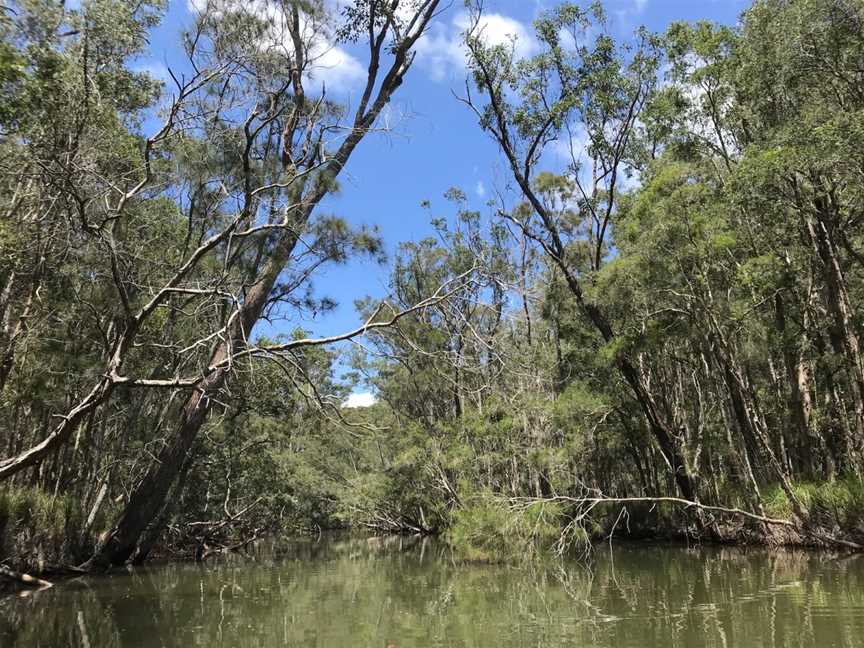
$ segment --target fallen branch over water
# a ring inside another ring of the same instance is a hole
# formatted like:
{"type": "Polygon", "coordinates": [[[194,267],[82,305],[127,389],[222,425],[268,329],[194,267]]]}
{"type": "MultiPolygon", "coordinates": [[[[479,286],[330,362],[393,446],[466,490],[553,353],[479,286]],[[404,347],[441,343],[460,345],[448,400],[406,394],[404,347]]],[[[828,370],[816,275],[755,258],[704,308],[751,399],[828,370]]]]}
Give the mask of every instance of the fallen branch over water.
{"type": "Polygon", "coordinates": [[[244,550],[248,545],[258,540],[261,536],[261,529],[255,529],[251,536],[240,542],[233,545],[227,545],[209,546],[206,542],[201,544],[197,550],[195,558],[196,562],[202,562],[213,555],[233,553],[244,550]]]}
{"type": "Polygon", "coordinates": [[[704,504],[694,501],[676,497],[615,497],[593,496],[583,497],[561,496],[551,496],[543,498],[508,498],[507,502],[527,504],[561,502],[580,505],[581,510],[571,523],[580,521],[586,517],[595,506],[602,504],[611,504],[646,503],[650,504],[669,503],[704,511],[729,515],[750,519],[767,525],[787,527],[818,540],[857,551],[864,551],[864,546],[857,543],[807,528],[807,524],[802,524],[793,520],[769,517],[738,508],[704,504]]]}
{"type": "Polygon", "coordinates": [[[27,574],[14,571],[4,566],[0,565],[0,577],[2,577],[28,587],[43,588],[49,588],[53,586],[53,583],[27,574]]]}
{"type": "Polygon", "coordinates": [[[788,519],[772,518],[737,508],[730,508],[714,505],[708,505],[693,501],[675,497],[589,497],[581,498],[561,496],[556,496],[548,499],[555,501],[567,501],[571,503],[589,504],[593,507],[598,504],[657,503],[671,503],[678,504],[684,507],[745,517],[765,524],[792,527],[796,527],[796,523],[788,519]]]}

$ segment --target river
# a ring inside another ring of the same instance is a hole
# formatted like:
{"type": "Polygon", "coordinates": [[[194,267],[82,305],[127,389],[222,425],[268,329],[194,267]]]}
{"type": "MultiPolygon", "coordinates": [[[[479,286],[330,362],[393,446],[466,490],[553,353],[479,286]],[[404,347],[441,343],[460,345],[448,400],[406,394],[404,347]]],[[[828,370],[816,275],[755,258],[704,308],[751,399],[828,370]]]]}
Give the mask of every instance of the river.
{"type": "Polygon", "coordinates": [[[519,648],[595,647],[636,648],[713,647],[864,647],[864,556],[836,556],[824,553],[779,550],[620,545],[596,549],[590,559],[519,566],[456,564],[441,545],[426,540],[342,538],[286,542],[277,550],[263,545],[249,557],[232,557],[208,565],[172,564],[62,582],[52,589],[0,600],[0,645],[4,648],[173,648],[188,647],[421,648],[450,647],[519,648]]]}

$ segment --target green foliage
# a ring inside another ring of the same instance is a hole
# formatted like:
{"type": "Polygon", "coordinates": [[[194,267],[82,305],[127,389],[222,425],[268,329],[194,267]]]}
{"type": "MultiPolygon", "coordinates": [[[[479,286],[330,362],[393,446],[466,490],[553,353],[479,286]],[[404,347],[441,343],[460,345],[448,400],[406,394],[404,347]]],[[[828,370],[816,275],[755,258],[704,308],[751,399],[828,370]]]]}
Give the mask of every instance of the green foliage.
{"type": "MultiPolygon", "coordinates": [[[[332,349],[249,350],[309,337],[291,324],[262,330],[256,321],[297,321],[337,306],[314,291],[315,270],[360,256],[386,262],[381,232],[305,207],[340,189],[327,148],[343,134],[347,106],[296,95],[286,48],[259,47],[280,25],[237,1],[200,16],[184,43],[192,59],[215,71],[174,114],[182,123],[148,144],[143,124],[161,116],[161,83],[134,69],[165,3],[86,0],[77,8],[45,0],[28,0],[0,17],[0,190],[8,217],[0,221],[0,445],[18,452],[40,442],[107,374],[118,382],[108,398],[69,432],[60,458],[21,476],[33,489],[6,489],[0,498],[1,558],[15,562],[57,563],[93,541],[82,534],[82,501],[90,505],[103,480],[109,493],[92,531],[101,531],[170,438],[196,379],[210,371],[215,348],[232,351],[229,378],[206,396],[213,415],[197,437],[161,520],[171,541],[185,548],[292,530],[350,526],[398,532],[444,533],[456,554],[468,560],[511,561],[550,545],[570,520],[554,496],[678,496],[685,471],[702,502],[759,508],[786,519],[800,503],[815,527],[856,537],[862,534],[864,372],[860,349],[864,325],[864,93],[864,7],[850,0],[755,0],[735,29],[706,23],[672,25],[662,37],[639,30],[629,41],[610,38],[601,6],[563,3],[537,15],[533,54],[519,61],[513,41],[489,45],[480,33],[466,33],[480,126],[496,138],[522,195],[514,204],[479,208],[456,186],[424,203],[435,235],[400,245],[393,259],[387,301],[358,299],[358,317],[378,320],[458,286],[458,293],[405,315],[394,328],[372,330],[350,354],[332,349]],[[355,386],[374,391],[381,402],[365,411],[338,407],[355,386]],[[263,286],[267,292],[259,313],[233,330],[237,307],[263,286]],[[167,296],[141,323],[136,314],[157,295],[167,296]],[[559,165],[561,146],[569,142],[574,156],[559,165]],[[296,117],[294,140],[282,131],[296,117]],[[177,276],[196,249],[205,251],[177,276]]],[[[340,17],[319,0],[277,5],[302,11],[305,27],[352,42],[365,36],[374,2],[350,2],[340,17]]],[[[630,510],[630,528],[655,532],[701,528],[674,507],[645,505],[630,510]]],[[[606,507],[578,534],[608,532],[621,510],[606,507]]],[[[385,8],[374,26],[406,26],[385,8]]]]}
{"type": "MultiPolygon", "coordinates": [[[[849,477],[844,479],[825,483],[798,483],[794,485],[794,493],[806,512],[810,523],[828,529],[859,529],[864,516],[864,482],[855,477],[849,477]]],[[[775,517],[788,519],[794,514],[788,497],[782,489],[776,485],[767,489],[763,496],[766,513],[775,517]]]]}
{"type": "Polygon", "coordinates": [[[0,555],[6,563],[16,568],[35,567],[41,571],[51,567],[61,567],[74,560],[83,560],[91,539],[82,536],[84,520],[81,504],[76,498],[62,495],[53,496],[38,489],[8,487],[0,491],[0,555]]]}
{"type": "Polygon", "coordinates": [[[539,551],[550,548],[558,539],[561,533],[561,510],[558,505],[546,502],[525,505],[518,508],[508,505],[490,493],[479,493],[469,498],[467,503],[456,510],[445,538],[457,557],[470,562],[516,562],[534,555],[539,551]]]}

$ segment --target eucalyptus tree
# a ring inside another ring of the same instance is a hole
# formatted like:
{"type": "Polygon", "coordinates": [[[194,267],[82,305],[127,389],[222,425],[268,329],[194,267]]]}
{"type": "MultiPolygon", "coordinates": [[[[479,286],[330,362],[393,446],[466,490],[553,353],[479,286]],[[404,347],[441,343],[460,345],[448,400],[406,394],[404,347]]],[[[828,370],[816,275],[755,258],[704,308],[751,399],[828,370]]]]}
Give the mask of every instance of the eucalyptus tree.
{"type": "MultiPolygon", "coordinates": [[[[673,165],[701,160],[704,182],[715,186],[715,201],[722,201],[727,230],[734,241],[736,307],[752,313],[749,326],[739,326],[711,349],[723,366],[739,365],[738,378],[727,380],[729,401],[738,403],[733,419],[741,429],[770,426],[770,446],[760,442],[773,478],[785,483],[792,474],[831,479],[839,473],[859,472],[861,435],[860,330],[854,302],[860,279],[857,247],[860,240],[858,150],[860,131],[848,124],[860,110],[857,63],[861,58],[862,6],[857,2],[803,0],[795,2],[755,2],[744,14],[740,31],[705,24],[672,26],[667,37],[672,74],[669,92],[678,93],[681,109],[665,142],[673,165]],[[784,411],[775,411],[759,392],[777,394],[784,411]],[[747,347],[758,339],[763,349],[754,353],[747,347]],[[760,410],[772,420],[758,424],[760,410]]],[[[714,287],[715,298],[724,293],[714,287]]]]}
{"type": "MultiPolygon", "coordinates": [[[[265,29],[257,35],[273,41],[276,47],[259,50],[260,42],[252,41],[253,52],[243,52],[249,46],[245,12],[232,5],[202,14],[199,24],[213,46],[213,65],[234,64],[232,58],[222,64],[223,48],[231,57],[235,48],[255,60],[263,55],[263,66],[239,86],[252,88],[255,100],[243,120],[244,139],[239,147],[244,170],[250,169],[253,144],[262,133],[268,146],[277,145],[285,175],[278,181],[254,187],[247,171],[242,191],[242,213],[234,220],[250,222],[246,231],[229,233],[231,237],[247,236],[255,230],[273,234],[249,275],[241,301],[236,304],[200,378],[195,379],[190,396],[181,407],[178,423],[155,463],[133,493],[116,525],[106,536],[94,558],[96,563],[123,563],[132,555],[142,534],[155,519],[210,410],[212,398],[219,392],[238,356],[248,352],[247,338],[279,289],[277,283],[290,260],[315,207],[335,188],[335,180],[364,136],[374,127],[377,119],[414,61],[412,49],[437,11],[438,0],[427,0],[404,7],[398,14],[399,3],[361,2],[348,8],[344,38],[366,40],[369,50],[368,73],[361,98],[347,127],[342,123],[340,110],[323,96],[307,96],[305,74],[314,63],[314,53],[323,34],[316,23],[324,18],[320,7],[285,3],[275,6],[275,19],[265,21],[265,29]],[[276,189],[280,194],[268,220],[253,226],[261,191],[276,189]],[[225,30],[226,22],[237,19],[239,31],[225,30]],[[281,127],[275,133],[266,129],[278,119],[281,127]],[[268,87],[262,98],[261,86],[268,87]]],[[[290,342],[279,351],[291,349],[290,342]]]]}
{"type": "MultiPolygon", "coordinates": [[[[92,318],[105,346],[89,368],[90,386],[79,385],[47,434],[36,433],[34,444],[0,463],[0,478],[8,478],[56,453],[119,388],[124,393],[158,390],[170,393],[164,417],[178,417],[155,461],[134,490],[123,513],[99,550],[96,563],[125,561],[160,510],[230,372],[248,367],[252,356],[284,354],[311,343],[305,338],[263,348],[250,343],[253,328],[262,317],[277,316],[286,304],[303,305],[309,276],[320,264],[358,251],[378,253],[376,236],[349,228],[338,220],[312,217],[322,199],[339,188],[336,180],[360,141],[376,128],[378,118],[414,62],[414,46],[438,11],[438,0],[399,2],[360,1],[342,6],[342,21],[322,2],[198,3],[194,27],[182,39],[186,58],[171,74],[171,95],[158,109],[161,123],[154,127],[155,85],[145,75],[128,72],[128,59],[146,46],[146,29],[154,24],[160,6],[93,0],[72,11],[46,4],[25,9],[11,28],[23,44],[24,30],[38,23],[39,53],[52,64],[33,63],[34,77],[60,69],[71,92],[52,92],[56,111],[16,137],[32,153],[36,169],[48,171],[37,181],[50,206],[58,205],[91,257],[84,265],[92,282],[111,306],[96,310],[92,318]],[[352,109],[330,98],[326,84],[316,82],[324,58],[336,39],[367,45],[368,68],[359,99],[352,109]],[[104,148],[98,138],[110,127],[121,146],[104,148]],[[62,148],[56,153],[43,137],[52,137],[62,148]]],[[[18,289],[15,274],[7,272],[4,296],[18,289]]],[[[12,182],[13,209],[26,191],[12,182]]]]}
{"type": "Polygon", "coordinates": [[[384,358],[401,358],[398,365],[381,364],[385,374],[380,377],[389,387],[381,394],[392,401],[394,409],[417,421],[429,423],[444,420],[458,420],[469,406],[483,411],[483,402],[501,369],[495,338],[504,334],[507,288],[514,282],[510,251],[506,244],[506,233],[500,226],[487,223],[479,211],[468,209],[466,197],[461,190],[452,187],[445,196],[457,207],[453,219],[432,218],[436,236],[401,245],[391,277],[391,290],[400,305],[407,307],[435,288],[475,269],[479,280],[441,308],[414,317],[397,331],[379,335],[375,342],[384,358]]]}
{"type": "MultiPolygon", "coordinates": [[[[463,97],[499,146],[513,178],[518,205],[498,204],[501,222],[515,231],[513,241],[499,241],[508,287],[543,296],[537,311],[502,300],[502,324],[487,330],[492,310],[453,302],[448,316],[411,319],[411,336],[386,335],[375,348],[382,359],[369,374],[406,432],[385,442],[380,461],[385,478],[366,491],[388,511],[434,510],[447,522],[490,529],[505,521],[471,507],[491,495],[510,503],[511,514],[537,499],[562,503],[576,525],[601,503],[684,502],[691,510],[698,494],[702,529],[725,536],[755,532],[775,541],[802,540],[861,549],[854,527],[862,509],[855,350],[860,333],[860,136],[856,84],[861,74],[861,3],[838,0],[764,0],[745,12],[740,28],[675,24],[661,40],[638,33],[632,49],[617,47],[602,33],[585,41],[592,16],[566,3],[537,22],[538,55],[518,62],[515,45],[486,45],[479,14],[467,34],[474,84],[463,97]],[[549,263],[528,291],[515,247],[531,240],[549,263]],[[542,378],[525,386],[522,361],[542,378]],[[523,433],[539,429],[538,444],[521,443],[523,433]],[[537,421],[519,420],[539,402],[537,421]],[[453,392],[471,394],[456,407],[453,392]],[[686,500],[664,497],[677,488],[686,500]],[[713,524],[734,515],[736,524],[713,524]],[[461,336],[466,321],[473,336],[461,336]]],[[[491,259],[483,247],[462,246],[449,227],[439,226],[439,238],[405,247],[393,279],[398,294],[420,293],[424,281],[459,264],[463,253],[491,259]]],[[[487,297],[481,290],[470,297],[477,304],[487,297]]],[[[676,519],[676,531],[690,526],[676,519]]]]}
{"type": "Polygon", "coordinates": [[[786,288],[781,294],[795,314],[786,317],[790,330],[785,339],[800,360],[789,357],[790,375],[795,374],[792,398],[802,431],[808,431],[812,418],[811,393],[834,394],[826,401],[828,418],[835,420],[819,432],[831,440],[832,454],[847,468],[860,471],[864,445],[860,321],[856,306],[860,282],[861,208],[861,132],[856,120],[862,109],[861,70],[864,9],[860,2],[842,0],[802,1],[793,3],[757,2],[747,12],[740,43],[734,59],[738,65],[735,76],[740,117],[732,122],[748,146],[736,178],[737,199],[748,220],[767,234],[771,252],[780,258],[786,288]],[[812,383],[814,365],[821,377],[838,383],[823,390],[812,383]],[[812,361],[817,356],[836,358],[839,366],[830,369],[824,362],[812,361]],[[849,416],[843,414],[848,400],[849,416]]]}
{"type": "MultiPolygon", "coordinates": [[[[120,190],[138,161],[137,138],[130,130],[140,115],[156,98],[158,82],[125,66],[128,59],[143,51],[145,33],[158,19],[159,3],[98,3],[88,14],[66,11],[61,3],[24,3],[4,15],[7,93],[3,127],[3,192],[8,202],[2,228],[2,316],[3,320],[1,381],[4,405],[10,407],[7,450],[11,456],[52,437],[51,427],[66,439],[83,417],[72,412],[72,428],[55,418],[73,409],[80,390],[91,390],[105,359],[117,298],[101,280],[111,275],[108,229],[120,230],[113,213],[94,214],[105,197],[120,190]]],[[[138,225],[131,237],[141,241],[141,225],[150,218],[153,244],[166,245],[165,209],[127,205],[138,225]]],[[[34,454],[25,453],[25,463],[3,462],[7,477],[28,464],[27,457],[45,457],[50,451],[39,450],[34,454]]]]}
{"type": "Polygon", "coordinates": [[[614,363],[639,406],[682,495],[689,500],[698,499],[697,484],[682,444],[681,422],[649,382],[643,363],[628,350],[591,291],[592,279],[606,261],[620,193],[630,171],[630,148],[639,117],[656,83],[659,54],[656,39],[640,31],[632,48],[620,48],[603,30],[603,13],[598,4],[586,10],[570,3],[563,3],[536,21],[536,36],[541,52],[524,60],[515,60],[516,47],[505,45],[490,46],[484,41],[479,6],[475,7],[474,26],[465,33],[473,79],[480,96],[468,92],[464,99],[477,115],[481,127],[498,143],[524,204],[514,210],[502,205],[502,214],[515,224],[555,262],[583,313],[612,352],[614,363]],[[537,169],[550,158],[552,148],[562,141],[569,142],[569,162],[559,175],[538,174],[537,169]],[[599,35],[588,29],[596,24],[599,35]]]}

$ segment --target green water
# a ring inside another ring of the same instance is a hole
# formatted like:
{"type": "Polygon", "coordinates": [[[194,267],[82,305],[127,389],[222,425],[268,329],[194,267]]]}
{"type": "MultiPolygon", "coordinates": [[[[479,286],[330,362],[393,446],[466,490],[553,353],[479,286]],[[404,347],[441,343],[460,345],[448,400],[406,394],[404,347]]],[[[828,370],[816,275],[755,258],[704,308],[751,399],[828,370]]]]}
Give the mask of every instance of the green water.
{"type": "Polygon", "coordinates": [[[702,548],[621,546],[597,551],[590,563],[571,562],[524,568],[454,564],[440,546],[406,540],[340,539],[291,543],[278,552],[261,548],[251,557],[202,566],[190,564],[159,566],[110,576],[63,582],[51,590],[0,600],[0,646],[7,648],[187,647],[355,647],[469,647],[512,648],[573,646],[626,648],[717,647],[799,647],[864,646],[864,557],[838,557],[820,553],[702,548]]]}

